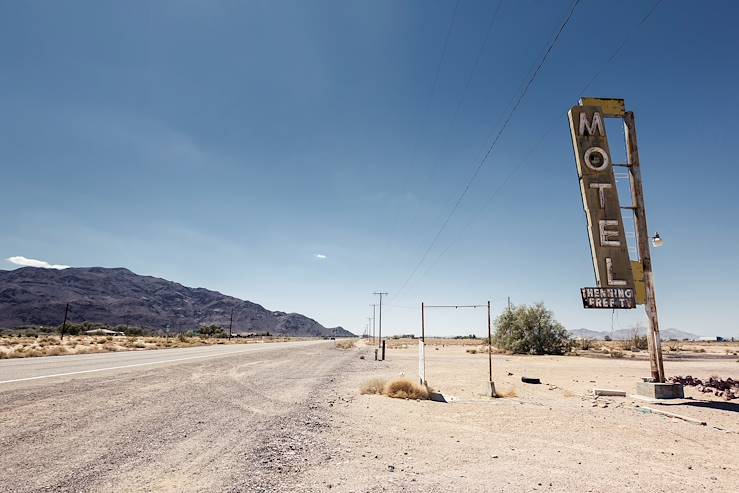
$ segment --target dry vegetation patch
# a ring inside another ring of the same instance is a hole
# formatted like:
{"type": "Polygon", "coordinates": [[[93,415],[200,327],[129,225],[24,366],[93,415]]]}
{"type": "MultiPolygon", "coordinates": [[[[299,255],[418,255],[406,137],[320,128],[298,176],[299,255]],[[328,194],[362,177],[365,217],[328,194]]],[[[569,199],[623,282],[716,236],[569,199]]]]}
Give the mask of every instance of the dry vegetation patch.
{"type": "Polygon", "coordinates": [[[369,394],[382,394],[386,383],[386,380],[379,378],[372,378],[361,385],[360,389],[360,393],[364,395],[369,394]]]}
{"type": "Polygon", "coordinates": [[[344,340],[336,341],[335,345],[337,349],[345,349],[343,350],[350,349],[354,347],[355,347],[355,343],[356,341],[352,339],[348,340],[344,340]]]}
{"type": "Polygon", "coordinates": [[[404,378],[395,379],[388,381],[378,378],[372,378],[363,384],[360,388],[360,394],[380,394],[388,397],[402,399],[412,399],[425,400],[429,399],[429,389],[425,386],[423,386],[404,378]]]}
{"type": "Polygon", "coordinates": [[[30,336],[18,336],[0,335],[0,359],[8,359],[47,356],[55,356],[139,350],[146,350],[189,347],[219,344],[246,344],[262,342],[280,342],[292,339],[285,337],[242,338],[224,339],[180,336],[176,337],[142,336],[77,336],[69,335],[62,338],[52,335],[34,337],[30,336]]]}

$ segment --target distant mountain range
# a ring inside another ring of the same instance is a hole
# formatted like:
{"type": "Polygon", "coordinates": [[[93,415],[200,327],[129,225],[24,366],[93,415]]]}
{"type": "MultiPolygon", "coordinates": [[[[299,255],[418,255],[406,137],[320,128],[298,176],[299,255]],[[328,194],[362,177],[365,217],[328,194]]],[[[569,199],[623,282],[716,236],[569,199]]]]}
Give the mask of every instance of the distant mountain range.
{"type": "Polygon", "coordinates": [[[233,332],[268,332],[274,335],[301,336],[353,336],[350,332],[341,327],[327,328],[316,321],[301,314],[267,310],[261,305],[202,288],[192,288],[160,278],[138,275],[125,268],[69,268],[61,270],[30,267],[24,267],[14,270],[0,270],[0,327],[11,328],[22,326],[56,326],[62,323],[66,303],[70,304],[69,321],[75,323],[88,322],[105,324],[110,326],[125,325],[157,330],[168,328],[172,332],[192,330],[204,325],[216,324],[227,329],[233,311],[233,332]]]}
{"type": "MultiPolygon", "coordinates": [[[[569,330],[572,337],[590,339],[603,340],[606,336],[610,336],[614,340],[624,340],[632,338],[632,329],[619,329],[612,332],[608,331],[601,331],[586,329],[569,330]]],[[[681,340],[685,339],[692,340],[700,339],[699,335],[694,334],[676,329],[660,329],[661,340],[667,340],[672,339],[681,340]]],[[[642,327],[640,331],[640,335],[646,335],[647,329],[642,327]]]]}

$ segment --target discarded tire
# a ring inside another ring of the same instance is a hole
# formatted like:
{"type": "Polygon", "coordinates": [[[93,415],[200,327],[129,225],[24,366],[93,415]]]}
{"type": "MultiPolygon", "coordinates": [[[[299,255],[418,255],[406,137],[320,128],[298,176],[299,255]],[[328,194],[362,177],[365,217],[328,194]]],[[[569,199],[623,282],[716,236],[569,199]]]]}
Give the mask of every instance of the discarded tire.
{"type": "Polygon", "coordinates": [[[522,376],[520,380],[524,383],[535,384],[540,384],[541,382],[539,378],[522,376]]]}

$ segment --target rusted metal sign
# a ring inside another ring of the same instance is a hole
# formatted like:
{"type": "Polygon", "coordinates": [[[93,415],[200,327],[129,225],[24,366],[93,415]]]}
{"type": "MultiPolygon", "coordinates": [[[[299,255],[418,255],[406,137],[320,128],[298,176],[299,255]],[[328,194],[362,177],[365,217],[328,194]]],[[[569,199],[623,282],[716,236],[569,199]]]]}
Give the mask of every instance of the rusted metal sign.
{"type": "Polygon", "coordinates": [[[635,290],[630,288],[602,288],[594,287],[592,288],[581,288],[582,301],[584,308],[624,309],[636,308],[635,290]]]}
{"type": "MultiPolygon", "coordinates": [[[[600,106],[574,106],[568,113],[584,208],[586,213],[593,265],[598,288],[609,288],[630,289],[633,296],[634,283],[613,168],[605,126],[605,116],[600,106]]],[[[635,308],[631,306],[608,306],[608,308],[635,308]]],[[[585,306],[589,308],[599,308],[596,306],[585,306]]]]}

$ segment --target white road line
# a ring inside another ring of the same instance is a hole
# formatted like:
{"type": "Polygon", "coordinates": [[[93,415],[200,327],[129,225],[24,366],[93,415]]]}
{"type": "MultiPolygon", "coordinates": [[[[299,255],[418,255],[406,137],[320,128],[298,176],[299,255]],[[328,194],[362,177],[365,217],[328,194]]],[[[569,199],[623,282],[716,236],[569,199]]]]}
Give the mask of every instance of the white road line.
{"type": "Polygon", "coordinates": [[[120,369],[136,367],[164,363],[183,361],[188,360],[231,355],[236,354],[240,354],[246,352],[253,352],[262,351],[270,347],[256,348],[253,345],[251,348],[240,351],[193,356],[173,359],[169,359],[110,367],[55,374],[30,377],[1,381],[0,384],[10,383],[65,376],[120,369]]]}

